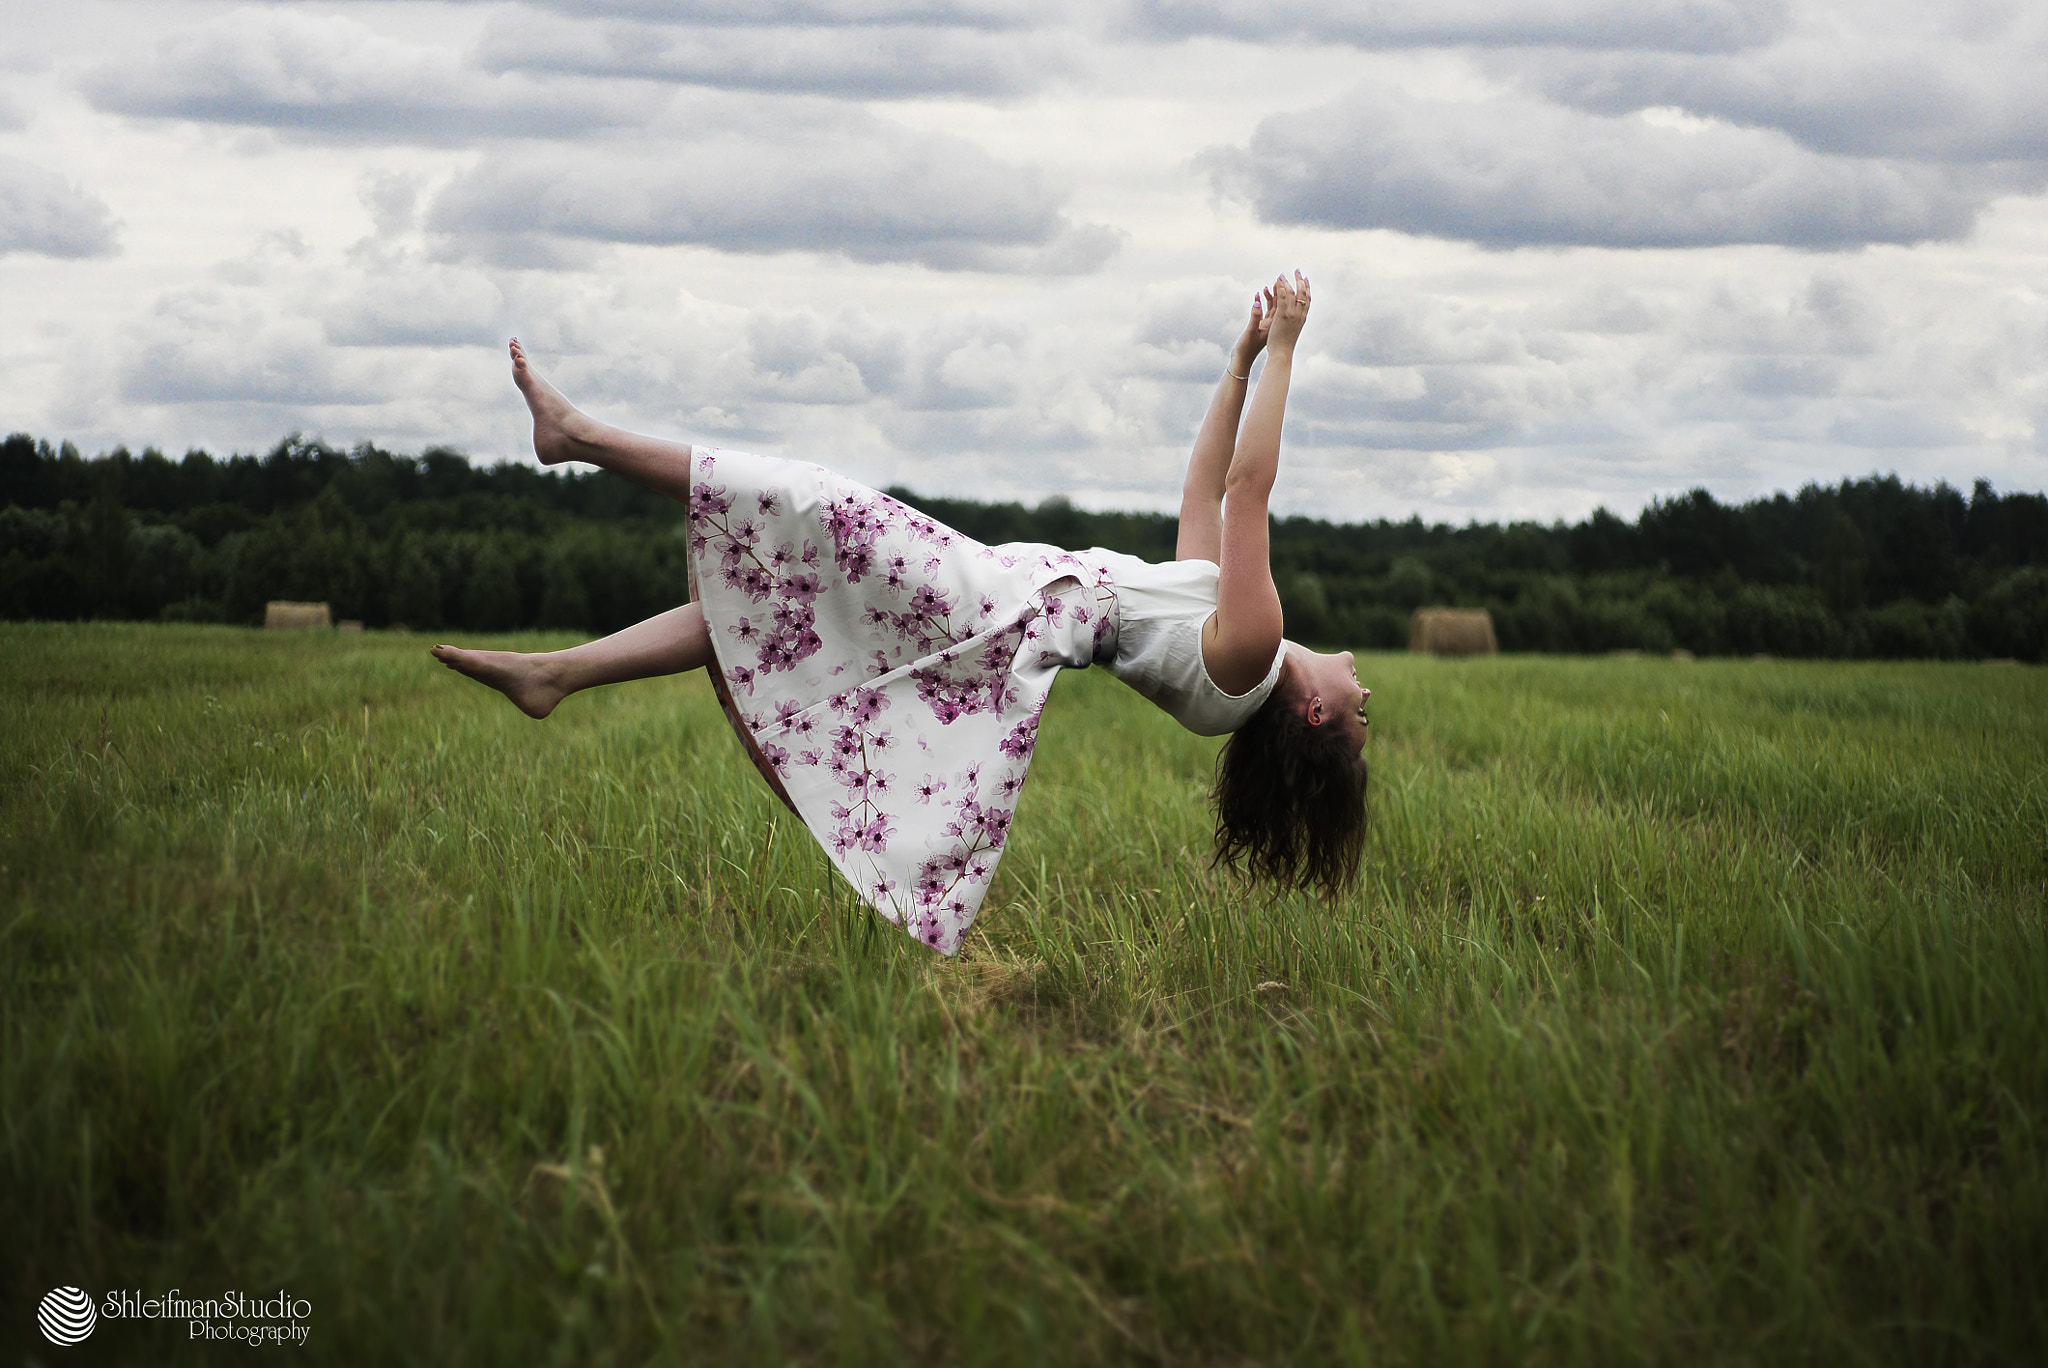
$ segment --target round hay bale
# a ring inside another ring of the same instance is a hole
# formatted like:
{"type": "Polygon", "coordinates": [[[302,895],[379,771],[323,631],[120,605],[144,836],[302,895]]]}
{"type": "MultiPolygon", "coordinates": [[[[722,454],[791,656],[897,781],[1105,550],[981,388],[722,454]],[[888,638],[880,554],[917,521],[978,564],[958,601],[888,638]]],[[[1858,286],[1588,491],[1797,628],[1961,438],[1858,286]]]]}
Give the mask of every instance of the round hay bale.
{"type": "Polygon", "coordinates": [[[1490,655],[1498,652],[1497,640],[1490,615],[1485,609],[1458,609],[1431,607],[1416,610],[1411,620],[1410,651],[1446,656],[1490,655]]]}
{"type": "Polygon", "coordinates": [[[271,601],[266,604],[264,626],[266,630],[331,627],[332,621],[329,604],[325,602],[312,603],[287,601],[271,601]]]}

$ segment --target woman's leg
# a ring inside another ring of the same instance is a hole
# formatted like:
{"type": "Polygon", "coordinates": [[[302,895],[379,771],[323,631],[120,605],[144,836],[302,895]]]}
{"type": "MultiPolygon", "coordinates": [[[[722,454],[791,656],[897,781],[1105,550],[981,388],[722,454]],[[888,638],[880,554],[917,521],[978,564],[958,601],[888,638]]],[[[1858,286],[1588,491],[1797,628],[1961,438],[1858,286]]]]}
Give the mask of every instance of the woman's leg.
{"type": "Polygon", "coordinates": [[[588,417],[529,367],[521,344],[514,338],[510,344],[514,381],[527,401],[534,420],[533,443],[536,455],[545,466],[572,460],[593,464],[688,505],[693,452],[689,444],[634,434],[588,417]]]}
{"type": "MultiPolygon", "coordinates": [[[[701,609],[693,603],[668,611],[607,637],[559,652],[532,654],[466,650],[449,645],[434,646],[431,653],[445,665],[501,691],[532,718],[545,718],[567,695],[593,686],[678,673],[713,664],[712,647],[701,609]]],[[[619,474],[688,505],[693,453],[687,444],[633,434],[589,418],[529,367],[519,341],[510,342],[514,379],[533,415],[535,452],[544,465],[576,459],[619,474]]]]}
{"type": "Polygon", "coordinates": [[[607,637],[561,651],[535,654],[466,650],[449,645],[436,645],[430,652],[446,666],[499,690],[532,718],[544,718],[569,694],[594,686],[679,673],[713,664],[713,648],[699,605],[691,603],[663,613],[607,637]]]}

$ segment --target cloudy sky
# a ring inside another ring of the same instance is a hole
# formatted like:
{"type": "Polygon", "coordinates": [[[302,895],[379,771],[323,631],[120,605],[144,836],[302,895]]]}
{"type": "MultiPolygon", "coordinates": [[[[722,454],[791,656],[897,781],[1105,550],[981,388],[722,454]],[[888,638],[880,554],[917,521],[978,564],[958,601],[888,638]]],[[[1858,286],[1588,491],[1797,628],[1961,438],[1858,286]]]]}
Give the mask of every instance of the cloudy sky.
{"type": "Polygon", "coordinates": [[[0,427],[102,448],[260,450],[291,430],[409,450],[448,443],[482,460],[527,455],[501,347],[516,332],[570,395],[599,416],[646,431],[821,460],[862,478],[936,493],[1035,500],[1057,491],[1091,507],[1171,507],[1193,429],[1256,283],[1298,266],[1316,282],[1316,307],[1296,373],[1279,507],[1343,518],[1570,518],[1702,485],[1730,499],[1874,472],[2042,490],[2048,469],[2048,5],[1997,0],[595,0],[501,3],[5,0],[0,49],[0,427]]]}

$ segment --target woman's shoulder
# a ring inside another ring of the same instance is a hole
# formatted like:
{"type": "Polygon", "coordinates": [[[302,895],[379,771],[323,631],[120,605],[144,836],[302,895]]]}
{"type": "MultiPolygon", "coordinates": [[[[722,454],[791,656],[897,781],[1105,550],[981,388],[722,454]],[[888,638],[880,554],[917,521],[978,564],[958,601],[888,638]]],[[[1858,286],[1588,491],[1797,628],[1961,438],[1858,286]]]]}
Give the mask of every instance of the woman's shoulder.
{"type": "Polygon", "coordinates": [[[1215,562],[1203,559],[1152,561],[1124,553],[1098,550],[1088,554],[1101,557],[1119,591],[1127,588],[1170,592],[1176,589],[1193,589],[1202,592],[1213,605],[1216,585],[1220,577],[1220,568],[1215,562]]]}

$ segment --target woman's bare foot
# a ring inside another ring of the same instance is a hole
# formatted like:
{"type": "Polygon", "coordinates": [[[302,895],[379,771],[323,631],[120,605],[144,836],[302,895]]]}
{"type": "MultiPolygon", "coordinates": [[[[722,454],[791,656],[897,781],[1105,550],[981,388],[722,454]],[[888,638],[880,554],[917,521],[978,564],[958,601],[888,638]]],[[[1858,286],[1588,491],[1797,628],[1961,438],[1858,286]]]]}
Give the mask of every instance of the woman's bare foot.
{"type": "Polygon", "coordinates": [[[501,692],[530,717],[540,719],[547,717],[567,693],[555,678],[556,671],[545,657],[509,652],[467,650],[444,644],[432,647],[430,653],[445,665],[501,692]]]}
{"type": "Polygon", "coordinates": [[[510,343],[514,382],[526,399],[534,420],[533,444],[536,455],[543,465],[551,465],[574,459],[589,460],[587,449],[594,445],[601,426],[580,411],[549,383],[537,375],[529,366],[521,344],[515,337],[510,343]]]}

